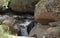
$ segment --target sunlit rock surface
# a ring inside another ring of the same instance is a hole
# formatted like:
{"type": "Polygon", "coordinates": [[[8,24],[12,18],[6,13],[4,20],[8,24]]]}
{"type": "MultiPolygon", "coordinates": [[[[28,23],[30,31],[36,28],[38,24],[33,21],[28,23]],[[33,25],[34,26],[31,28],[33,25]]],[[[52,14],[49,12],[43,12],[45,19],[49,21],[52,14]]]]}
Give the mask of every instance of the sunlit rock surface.
{"type": "Polygon", "coordinates": [[[0,0],[0,11],[2,9],[3,10],[8,9],[8,4],[10,0],[2,0],[4,1],[0,0]]]}

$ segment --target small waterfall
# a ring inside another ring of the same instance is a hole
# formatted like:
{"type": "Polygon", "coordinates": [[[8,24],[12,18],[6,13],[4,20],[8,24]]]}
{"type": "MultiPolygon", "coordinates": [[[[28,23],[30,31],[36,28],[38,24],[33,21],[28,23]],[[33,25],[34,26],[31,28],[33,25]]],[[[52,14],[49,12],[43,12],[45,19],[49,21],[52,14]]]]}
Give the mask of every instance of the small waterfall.
{"type": "Polygon", "coordinates": [[[28,36],[27,25],[28,27],[30,23],[31,24],[32,21],[31,21],[27,19],[25,20],[24,21],[24,22],[19,24],[18,27],[19,25],[22,36],[28,36]]]}

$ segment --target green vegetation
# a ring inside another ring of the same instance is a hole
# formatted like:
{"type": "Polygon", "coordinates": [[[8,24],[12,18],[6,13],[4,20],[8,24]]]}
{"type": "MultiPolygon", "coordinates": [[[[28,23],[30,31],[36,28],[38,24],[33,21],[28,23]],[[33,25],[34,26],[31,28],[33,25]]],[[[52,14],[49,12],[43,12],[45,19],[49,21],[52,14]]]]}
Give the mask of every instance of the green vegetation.
{"type": "Polygon", "coordinates": [[[0,9],[8,9],[7,5],[8,7],[8,2],[11,0],[2,0],[4,1],[0,0],[0,9]]]}
{"type": "Polygon", "coordinates": [[[9,28],[7,25],[2,24],[1,26],[0,24],[0,38],[12,38],[8,35],[10,35],[9,28]]]}
{"type": "Polygon", "coordinates": [[[9,33],[5,33],[4,31],[4,33],[0,32],[0,38],[12,38],[8,35],[11,35],[9,33]]]}
{"type": "Polygon", "coordinates": [[[1,25],[0,26],[0,32],[9,32],[10,34],[9,27],[10,26],[3,24],[1,25]]]}

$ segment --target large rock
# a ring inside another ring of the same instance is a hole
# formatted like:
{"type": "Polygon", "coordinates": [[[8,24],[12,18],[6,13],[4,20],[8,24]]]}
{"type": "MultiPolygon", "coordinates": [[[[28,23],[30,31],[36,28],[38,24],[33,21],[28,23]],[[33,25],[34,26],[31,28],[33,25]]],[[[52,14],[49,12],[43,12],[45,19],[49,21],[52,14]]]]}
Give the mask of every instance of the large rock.
{"type": "Polygon", "coordinates": [[[35,26],[34,27],[30,32],[29,36],[32,36],[36,38],[43,38],[44,35],[46,31],[49,27],[48,25],[42,25],[39,23],[35,26]]]}
{"type": "Polygon", "coordinates": [[[47,20],[46,21],[48,20],[53,21],[59,21],[60,19],[60,13],[59,15],[60,11],[60,2],[59,4],[60,0],[41,0],[36,4],[35,9],[35,20],[37,21],[41,20],[39,21],[43,20],[47,20]]]}
{"type": "Polygon", "coordinates": [[[52,27],[48,28],[48,29],[45,34],[45,38],[60,38],[60,30],[59,32],[57,27],[52,27]]]}
{"type": "Polygon", "coordinates": [[[9,7],[13,10],[15,11],[22,12],[33,12],[34,10],[35,4],[39,1],[37,0],[11,0],[10,3],[9,7]]]}

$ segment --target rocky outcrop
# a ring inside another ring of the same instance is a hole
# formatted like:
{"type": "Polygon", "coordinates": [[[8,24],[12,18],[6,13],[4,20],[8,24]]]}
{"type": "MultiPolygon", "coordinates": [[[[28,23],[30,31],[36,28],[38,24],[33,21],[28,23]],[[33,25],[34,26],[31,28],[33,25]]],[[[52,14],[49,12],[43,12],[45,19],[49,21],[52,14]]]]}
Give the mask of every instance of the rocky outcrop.
{"type": "MultiPolygon", "coordinates": [[[[56,27],[51,26],[51,27],[48,25],[42,25],[39,23],[38,22],[36,26],[34,26],[34,27],[30,32],[29,36],[32,36],[38,38],[60,38],[60,26],[54,26],[56,27]]],[[[55,23],[56,23],[56,22],[55,21],[55,23]]]]}
{"type": "Polygon", "coordinates": [[[35,4],[39,1],[37,0],[11,0],[10,3],[9,7],[13,10],[15,11],[22,12],[33,12],[34,10],[35,4]]]}
{"type": "Polygon", "coordinates": [[[60,2],[59,4],[60,0],[41,0],[36,4],[35,9],[35,20],[37,21],[41,21],[41,19],[44,20],[48,21],[47,20],[47,19],[53,22],[54,21],[60,21],[60,9],[59,11],[60,7],[60,2]]]}

